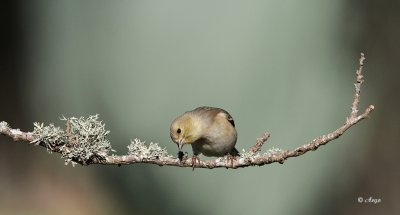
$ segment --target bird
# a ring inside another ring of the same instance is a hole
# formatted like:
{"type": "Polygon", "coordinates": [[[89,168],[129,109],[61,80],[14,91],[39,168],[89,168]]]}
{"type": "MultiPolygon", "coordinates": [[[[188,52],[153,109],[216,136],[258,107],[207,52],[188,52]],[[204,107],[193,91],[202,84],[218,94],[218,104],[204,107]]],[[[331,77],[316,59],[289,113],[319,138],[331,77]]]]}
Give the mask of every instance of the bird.
{"type": "Polygon", "coordinates": [[[178,153],[180,161],[184,155],[182,150],[184,145],[191,145],[193,153],[192,160],[192,167],[195,168],[196,162],[200,162],[198,155],[202,154],[208,157],[222,157],[228,155],[228,159],[231,159],[232,166],[234,157],[239,156],[239,152],[235,147],[237,140],[237,133],[234,121],[231,115],[225,110],[220,108],[203,106],[190,111],[188,111],[179,116],[171,123],[170,130],[170,136],[173,142],[177,144],[179,152],[178,153]]]}

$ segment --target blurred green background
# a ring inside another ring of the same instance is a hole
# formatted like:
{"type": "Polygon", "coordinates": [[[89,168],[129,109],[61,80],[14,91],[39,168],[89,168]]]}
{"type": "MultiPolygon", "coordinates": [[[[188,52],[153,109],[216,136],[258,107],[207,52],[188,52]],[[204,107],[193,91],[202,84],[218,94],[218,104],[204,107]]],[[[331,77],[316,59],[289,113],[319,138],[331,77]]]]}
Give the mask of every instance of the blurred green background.
{"type": "Polygon", "coordinates": [[[234,170],[219,169],[210,170],[169,167],[150,165],[70,167],[65,165],[59,154],[49,154],[42,148],[14,142],[0,135],[0,214],[252,214],[400,214],[400,195],[398,157],[400,132],[397,94],[400,90],[398,67],[400,5],[398,1],[318,1],[314,0],[296,1],[81,1],[42,0],[38,1],[7,1],[1,8],[0,88],[1,92],[0,121],[5,120],[13,127],[28,131],[32,130],[34,120],[64,126],[59,116],[85,116],[98,113],[110,131],[109,138],[118,154],[126,154],[129,141],[135,138],[159,143],[172,154],[176,154],[178,148],[169,139],[169,123],[181,113],[204,105],[221,107],[233,114],[239,134],[237,149],[248,149],[265,130],[273,134],[263,149],[274,146],[286,149],[294,148],[322,134],[328,133],[343,124],[350,109],[353,93],[353,84],[360,51],[365,52],[367,59],[364,74],[360,111],[370,104],[377,106],[370,119],[353,127],[342,137],[316,151],[280,164],[234,170]],[[358,197],[381,199],[381,204],[358,203],[358,197]]]}

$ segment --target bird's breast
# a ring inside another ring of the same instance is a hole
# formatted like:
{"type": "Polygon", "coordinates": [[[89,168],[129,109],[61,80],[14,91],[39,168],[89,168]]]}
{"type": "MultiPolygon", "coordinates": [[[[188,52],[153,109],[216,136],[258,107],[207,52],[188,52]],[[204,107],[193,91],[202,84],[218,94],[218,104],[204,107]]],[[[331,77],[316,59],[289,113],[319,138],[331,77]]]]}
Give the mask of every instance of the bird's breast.
{"type": "Polygon", "coordinates": [[[201,153],[206,156],[219,157],[224,156],[230,152],[235,146],[237,137],[236,132],[237,131],[231,131],[236,133],[235,134],[225,135],[224,135],[220,133],[213,133],[212,131],[208,131],[211,132],[206,136],[202,138],[201,138],[192,144],[192,146],[194,154],[199,154],[201,153]]]}

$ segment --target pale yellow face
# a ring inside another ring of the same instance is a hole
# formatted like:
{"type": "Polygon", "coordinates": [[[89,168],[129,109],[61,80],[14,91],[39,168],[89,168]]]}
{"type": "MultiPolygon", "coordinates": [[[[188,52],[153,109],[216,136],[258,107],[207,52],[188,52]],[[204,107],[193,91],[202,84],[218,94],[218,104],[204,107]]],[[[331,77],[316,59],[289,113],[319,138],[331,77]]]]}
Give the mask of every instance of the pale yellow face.
{"type": "Polygon", "coordinates": [[[173,121],[170,128],[170,135],[173,142],[177,143],[179,148],[185,144],[190,144],[197,140],[198,136],[196,132],[196,126],[195,122],[192,117],[192,116],[185,114],[184,114],[173,121]]]}

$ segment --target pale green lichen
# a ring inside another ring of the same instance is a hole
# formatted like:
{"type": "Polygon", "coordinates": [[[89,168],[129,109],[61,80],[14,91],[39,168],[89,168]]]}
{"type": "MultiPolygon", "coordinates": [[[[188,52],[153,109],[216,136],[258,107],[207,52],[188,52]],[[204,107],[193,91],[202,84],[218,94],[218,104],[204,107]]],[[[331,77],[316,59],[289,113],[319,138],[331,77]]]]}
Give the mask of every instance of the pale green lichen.
{"type": "Polygon", "coordinates": [[[132,143],[127,146],[128,150],[128,154],[131,155],[138,157],[141,159],[157,159],[161,157],[165,157],[169,156],[168,153],[165,148],[161,148],[157,143],[152,142],[147,146],[143,140],[143,143],[140,139],[136,138],[135,139],[130,142],[132,143]]]}
{"type": "Polygon", "coordinates": [[[8,128],[9,126],[7,122],[3,121],[1,122],[0,123],[0,127],[8,128]]]}
{"type": "Polygon", "coordinates": [[[61,120],[66,121],[67,126],[68,146],[70,147],[64,147],[64,150],[62,150],[62,155],[66,158],[66,164],[71,161],[77,159],[85,164],[86,162],[94,157],[100,159],[102,159],[106,157],[110,151],[116,151],[113,150],[109,141],[106,137],[110,131],[105,129],[105,124],[98,119],[98,115],[93,115],[85,119],[84,117],[76,118],[75,117],[67,118],[63,117],[61,120]]]}
{"type": "Polygon", "coordinates": [[[39,137],[32,142],[38,144],[43,143],[47,147],[49,151],[61,152],[63,158],[66,158],[66,164],[72,162],[73,166],[77,162],[81,162],[82,164],[86,164],[93,159],[104,159],[110,151],[114,151],[109,141],[106,137],[110,131],[105,129],[105,124],[101,121],[99,119],[98,115],[94,115],[87,118],[82,117],[78,118],[73,117],[67,118],[63,116],[61,120],[66,122],[66,130],[62,130],[60,127],[56,127],[52,124],[45,126],[41,123],[34,123],[34,129],[33,134],[39,137]]]}
{"type": "Polygon", "coordinates": [[[41,143],[44,143],[48,149],[53,150],[53,147],[61,145],[66,143],[67,138],[65,132],[59,127],[55,127],[54,124],[48,124],[50,125],[46,126],[45,127],[43,123],[35,122],[34,125],[33,135],[37,136],[37,138],[33,141],[31,142],[37,145],[41,143]]]}
{"type": "Polygon", "coordinates": [[[242,149],[242,153],[240,153],[240,157],[245,159],[249,159],[253,157],[255,154],[255,153],[250,150],[249,151],[245,151],[245,149],[242,149]]]}
{"type": "Polygon", "coordinates": [[[280,154],[284,152],[281,148],[271,147],[273,148],[266,150],[268,151],[263,154],[270,155],[276,155],[280,154]]]}
{"type": "MultiPolygon", "coordinates": [[[[240,153],[240,157],[246,159],[256,158],[257,157],[261,155],[259,153],[255,153],[249,150],[250,151],[244,151],[246,150],[242,149],[242,153],[240,153]]],[[[272,156],[277,155],[283,153],[283,150],[279,148],[273,147],[270,149],[269,149],[264,153],[262,155],[272,156]]]]}

